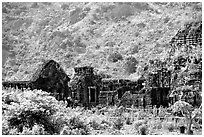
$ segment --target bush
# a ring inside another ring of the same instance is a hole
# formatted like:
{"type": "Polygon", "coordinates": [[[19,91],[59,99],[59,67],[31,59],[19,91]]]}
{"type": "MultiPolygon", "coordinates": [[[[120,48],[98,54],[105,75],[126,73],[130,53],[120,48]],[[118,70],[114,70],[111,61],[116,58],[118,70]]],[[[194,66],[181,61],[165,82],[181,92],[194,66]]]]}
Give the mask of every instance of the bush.
{"type": "Polygon", "coordinates": [[[65,4],[62,4],[61,7],[63,10],[68,10],[69,9],[69,5],[65,4]]]}
{"type": "Polygon", "coordinates": [[[125,17],[125,18],[134,14],[133,7],[129,5],[123,4],[121,5],[116,6],[111,12],[110,15],[112,19],[114,19],[118,20],[124,17],[125,17]]]}
{"type": "Polygon", "coordinates": [[[111,126],[111,123],[105,120],[102,120],[101,123],[101,125],[107,126],[111,126]]]}
{"type": "Polygon", "coordinates": [[[83,19],[84,18],[80,18],[81,12],[82,14],[82,9],[81,8],[77,8],[71,11],[70,12],[70,24],[74,24],[83,19]]]}
{"type": "Polygon", "coordinates": [[[105,43],[105,47],[115,47],[113,46],[117,43],[110,41],[109,41],[105,43]]]}
{"type": "Polygon", "coordinates": [[[143,111],[141,111],[137,113],[137,116],[138,120],[142,120],[149,117],[149,114],[143,111]]]}
{"type": "Polygon", "coordinates": [[[139,28],[145,28],[146,26],[146,24],[142,23],[138,23],[137,26],[139,28]]]}
{"type": "Polygon", "coordinates": [[[118,130],[120,130],[123,126],[123,121],[121,117],[117,118],[113,123],[113,127],[118,130]]]}
{"type": "Polygon", "coordinates": [[[86,130],[79,128],[81,129],[76,128],[74,129],[70,129],[70,127],[68,126],[64,126],[60,133],[60,135],[88,135],[88,133],[86,130]]]}
{"type": "Polygon", "coordinates": [[[146,135],[147,133],[147,127],[144,123],[144,125],[139,126],[139,133],[142,135],[146,135]]]}
{"type": "Polygon", "coordinates": [[[89,122],[89,124],[94,130],[98,130],[102,127],[101,126],[99,123],[98,124],[96,120],[93,120],[89,122]]]}
{"type": "Polygon", "coordinates": [[[154,130],[162,129],[162,122],[159,120],[150,120],[152,121],[148,121],[148,127],[149,127],[154,130]]]}
{"type": "Polygon", "coordinates": [[[39,8],[39,6],[37,2],[33,2],[30,8],[39,8]]]}
{"type": "Polygon", "coordinates": [[[193,5],[193,10],[198,11],[202,11],[202,4],[201,3],[197,3],[193,5]]]}
{"type": "Polygon", "coordinates": [[[109,63],[110,62],[114,62],[114,63],[120,60],[123,60],[123,58],[121,54],[117,52],[110,54],[108,58],[109,63]]]}
{"type": "MultiPolygon", "coordinates": [[[[131,54],[134,54],[139,52],[140,48],[140,44],[136,45],[133,45],[132,49],[131,50],[131,54]]],[[[136,32],[135,35],[137,35],[136,37],[139,36],[139,32],[136,32]],[[138,34],[136,34],[136,33],[137,33],[138,34]]]]}
{"type": "Polygon", "coordinates": [[[133,6],[135,7],[133,8],[137,8],[135,9],[142,11],[149,10],[153,10],[148,3],[144,2],[135,2],[130,4],[133,6]]]}
{"type": "Polygon", "coordinates": [[[85,110],[78,108],[73,109],[69,108],[69,109],[62,111],[57,112],[54,116],[53,114],[53,122],[55,125],[55,127],[58,127],[59,133],[56,134],[67,135],[85,135],[89,134],[89,129],[87,124],[85,124],[86,115],[83,117],[82,118],[79,112],[83,112],[85,110]]]}
{"type": "Polygon", "coordinates": [[[119,117],[123,114],[124,110],[124,107],[122,106],[118,107],[113,108],[113,111],[111,112],[111,116],[115,117],[119,117]]]}
{"type": "Polygon", "coordinates": [[[131,56],[127,58],[126,58],[124,66],[123,65],[126,74],[128,74],[128,75],[136,72],[136,66],[138,63],[138,61],[134,58],[136,57],[131,56]]]}
{"type": "Polygon", "coordinates": [[[21,135],[44,135],[48,134],[45,130],[43,126],[39,125],[35,125],[31,128],[33,129],[30,129],[26,127],[24,127],[22,133],[19,134],[21,135]]]}
{"type": "Polygon", "coordinates": [[[21,114],[14,116],[8,120],[10,126],[15,128],[18,129],[18,132],[23,132],[23,128],[26,127],[30,129],[32,129],[33,128],[35,124],[42,125],[44,126],[45,131],[49,133],[49,134],[53,134],[57,132],[53,124],[50,119],[49,115],[39,110],[40,111],[33,111],[29,110],[27,111],[23,111],[19,113],[21,114]]]}
{"type": "Polygon", "coordinates": [[[177,128],[175,127],[173,122],[168,122],[166,123],[165,124],[166,128],[170,131],[168,132],[171,132],[175,129],[177,128]]]}
{"type": "Polygon", "coordinates": [[[135,129],[138,130],[140,126],[146,123],[146,120],[137,120],[139,121],[135,121],[133,124],[135,129]]]}
{"type": "Polygon", "coordinates": [[[2,119],[3,119],[2,129],[2,133],[10,135],[13,134],[17,135],[20,134],[68,134],[73,135],[71,134],[84,135],[89,134],[88,127],[85,125],[83,120],[79,117],[77,113],[84,111],[80,109],[79,110],[75,109],[66,108],[66,104],[62,102],[57,101],[54,97],[48,95],[50,94],[39,90],[25,90],[23,91],[15,89],[8,89],[3,91],[2,95],[3,101],[2,105],[3,111],[2,119]]]}
{"type": "Polygon", "coordinates": [[[8,13],[8,11],[6,7],[2,7],[2,13],[8,13]]]}
{"type": "MultiPolygon", "coordinates": [[[[140,34],[140,32],[136,31],[134,35],[136,37],[138,37],[140,34]]],[[[138,47],[136,46],[135,46],[136,48],[138,47]]],[[[136,53],[138,52],[133,52],[136,53]]],[[[136,51],[137,51],[137,50],[136,49],[136,51]]]]}
{"type": "Polygon", "coordinates": [[[71,135],[71,131],[69,127],[70,126],[64,126],[61,131],[60,134],[61,135],[71,135]]]}
{"type": "Polygon", "coordinates": [[[18,132],[21,133],[23,132],[23,128],[27,128],[31,130],[32,129],[34,125],[42,125],[47,133],[52,134],[56,133],[57,132],[51,120],[51,115],[55,113],[57,110],[56,106],[55,108],[57,102],[55,98],[50,96],[49,97],[49,93],[46,93],[39,90],[32,90],[34,91],[28,90],[23,91],[16,89],[8,89],[2,91],[3,105],[2,107],[5,108],[3,112],[4,113],[3,118],[7,118],[5,117],[10,116],[5,120],[9,123],[7,128],[11,129],[9,128],[17,129],[18,132]]]}
{"type": "Polygon", "coordinates": [[[125,122],[127,125],[131,125],[133,121],[132,122],[131,117],[127,117],[125,122]]]}
{"type": "Polygon", "coordinates": [[[168,16],[164,18],[164,23],[168,23],[171,18],[168,16]]]}
{"type": "Polygon", "coordinates": [[[71,130],[70,133],[70,135],[88,135],[89,134],[89,130],[87,126],[88,125],[84,125],[86,124],[77,116],[73,116],[75,117],[70,118],[68,122],[69,130],[71,130]]]}

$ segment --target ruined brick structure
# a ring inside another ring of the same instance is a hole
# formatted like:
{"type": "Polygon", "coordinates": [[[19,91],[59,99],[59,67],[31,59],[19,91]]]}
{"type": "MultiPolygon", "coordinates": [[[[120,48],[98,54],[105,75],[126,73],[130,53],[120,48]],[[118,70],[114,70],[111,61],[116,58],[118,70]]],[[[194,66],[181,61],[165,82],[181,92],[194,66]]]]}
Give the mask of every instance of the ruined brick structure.
{"type": "Polygon", "coordinates": [[[50,60],[44,63],[33,76],[30,81],[7,82],[3,82],[3,87],[15,87],[22,88],[41,89],[51,93],[59,100],[65,100],[68,96],[74,99],[79,105],[86,106],[94,106],[99,104],[112,105],[116,104],[128,107],[132,105],[139,107],[143,107],[164,106],[164,107],[169,106],[169,103],[173,103],[178,100],[178,91],[177,87],[186,85],[193,86],[191,90],[186,89],[182,99],[193,104],[200,104],[200,97],[197,91],[201,92],[202,88],[202,56],[194,57],[188,56],[188,54],[176,56],[173,55],[178,51],[183,51],[183,53],[190,53],[196,47],[202,46],[202,21],[198,22],[193,22],[189,23],[175,35],[170,42],[171,49],[169,52],[169,60],[174,69],[169,70],[167,63],[157,60],[149,61],[153,66],[151,71],[151,65],[149,66],[146,76],[141,78],[136,81],[132,81],[127,79],[115,79],[111,78],[107,79],[103,79],[94,73],[94,68],[89,66],[79,67],[74,68],[75,72],[74,76],[69,83],[70,79],[62,69],[59,64],[52,60],[50,60]],[[182,85],[178,85],[178,75],[184,67],[189,74],[189,79],[182,85]],[[188,68],[185,68],[189,62],[191,63],[188,68]],[[68,82],[70,87],[69,91],[68,82]]]}
{"type": "Polygon", "coordinates": [[[167,68],[164,68],[163,66],[163,68],[155,70],[155,71],[149,73],[148,76],[147,82],[148,86],[153,88],[156,87],[161,87],[159,88],[166,87],[170,87],[171,79],[171,71],[167,70],[167,68]]]}
{"type": "Polygon", "coordinates": [[[191,103],[192,105],[199,104],[200,104],[201,97],[197,94],[202,91],[202,55],[189,56],[194,54],[192,51],[198,47],[198,48],[202,49],[202,21],[194,21],[196,22],[191,22],[186,24],[184,28],[179,30],[176,35],[172,39],[170,42],[171,47],[170,56],[174,58],[174,53],[179,50],[183,50],[186,54],[182,54],[177,57],[173,59],[172,58],[173,62],[174,69],[172,73],[172,81],[171,85],[172,93],[170,97],[170,101],[172,104],[179,99],[178,95],[181,90],[177,90],[180,88],[178,87],[188,86],[192,86],[192,90],[184,90],[183,93],[184,94],[182,99],[187,102],[191,103]],[[178,74],[181,73],[186,73],[188,76],[188,80],[185,79],[183,83],[178,81],[178,74]],[[185,72],[181,72],[183,71],[181,70],[185,68],[185,72]]]}
{"type": "Polygon", "coordinates": [[[94,106],[98,104],[99,102],[98,95],[99,97],[100,88],[99,90],[100,82],[101,78],[98,76],[94,74],[94,68],[89,66],[86,66],[82,67],[78,67],[74,68],[75,72],[74,76],[70,82],[69,85],[71,88],[72,92],[71,97],[79,104],[77,105],[88,106],[94,106]]]}
{"type": "Polygon", "coordinates": [[[38,67],[37,71],[33,73],[31,79],[28,81],[12,81],[2,82],[3,87],[12,87],[21,89],[25,88],[36,89],[40,89],[47,92],[51,93],[51,95],[55,96],[57,100],[66,100],[67,97],[69,93],[68,84],[68,83],[70,80],[70,79],[58,63],[53,60],[47,60],[39,66],[38,67]]]}
{"type": "Polygon", "coordinates": [[[145,91],[146,92],[145,97],[147,98],[143,98],[149,102],[146,102],[147,105],[151,107],[153,107],[155,104],[158,107],[162,106],[167,107],[168,105],[168,95],[170,91],[171,79],[171,71],[169,70],[164,66],[160,66],[160,67],[153,71],[148,73],[147,76],[145,91]]]}
{"type": "MultiPolygon", "coordinates": [[[[126,100],[124,96],[127,91],[128,93],[128,91],[132,94],[136,95],[144,86],[142,84],[144,83],[144,79],[140,78],[140,79],[136,81],[132,81],[127,79],[119,79],[109,78],[107,79],[102,79],[102,83],[100,89],[101,89],[100,91],[99,100],[100,104],[113,105],[118,105],[129,106],[130,104],[131,103],[127,104],[124,101],[126,100]]],[[[136,103],[135,101],[133,104],[136,103]]]]}
{"type": "Polygon", "coordinates": [[[2,86],[5,87],[11,87],[20,89],[27,88],[33,89],[34,85],[33,86],[33,82],[29,81],[4,81],[3,83],[2,81],[2,86]]]}
{"type": "Polygon", "coordinates": [[[186,47],[184,48],[188,51],[192,49],[193,47],[200,46],[201,48],[202,44],[202,21],[197,21],[199,22],[191,22],[186,24],[183,29],[178,30],[177,34],[171,39],[170,44],[172,48],[171,49],[172,51],[170,52],[176,52],[174,51],[182,47],[186,47]]]}

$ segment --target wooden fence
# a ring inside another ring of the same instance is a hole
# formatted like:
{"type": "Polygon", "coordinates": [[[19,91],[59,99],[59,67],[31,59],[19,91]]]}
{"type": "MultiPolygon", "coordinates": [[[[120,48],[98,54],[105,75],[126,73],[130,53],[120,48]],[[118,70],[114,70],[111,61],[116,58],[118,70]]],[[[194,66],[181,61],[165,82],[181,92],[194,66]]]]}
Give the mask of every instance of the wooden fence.
{"type": "MultiPolygon", "coordinates": [[[[110,121],[114,121],[121,117],[123,113],[129,113],[130,118],[135,121],[135,120],[139,118],[135,115],[138,112],[143,112],[151,115],[148,116],[150,117],[145,117],[145,119],[154,120],[159,120],[167,122],[173,122],[175,127],[177,125],[181,122],[184,123],[186,123],[186,119],[185,117],[175,116],[168,112],[167,108],[161,108],[163,107],[158,108],[154,107],[155,108],[142,109],[144,108],[133,108],[135,107],[129,108],[120,107],[115,110],[109,111],[111,110],[106,111],[107,113],[112,114],[112,111],[115,111],[116,114],[117,112],[121,114],[120,116],[112,116],[108,117],[109,122],[110,121]]],[[[200,127],[198,128],[202,127],[202,116],[198,116],[193,122],[193,126],[197,128],[200,127]]]]}

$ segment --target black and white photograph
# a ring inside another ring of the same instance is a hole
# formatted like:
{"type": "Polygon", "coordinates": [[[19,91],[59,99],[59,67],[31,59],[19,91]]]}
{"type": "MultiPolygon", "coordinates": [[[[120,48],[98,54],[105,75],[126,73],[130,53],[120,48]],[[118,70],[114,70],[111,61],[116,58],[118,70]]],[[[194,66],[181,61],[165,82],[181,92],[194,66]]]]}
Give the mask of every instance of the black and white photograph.
{"type": "Polygon", "coordinates": [[[22,2],[2,1],[1,5],[2,17],[1,37],[2,43],[2,63],[1,112],[2,122],[1,135],[202,135],[202,1],[163,2],[139,1],[72,1],[22,2]]]}

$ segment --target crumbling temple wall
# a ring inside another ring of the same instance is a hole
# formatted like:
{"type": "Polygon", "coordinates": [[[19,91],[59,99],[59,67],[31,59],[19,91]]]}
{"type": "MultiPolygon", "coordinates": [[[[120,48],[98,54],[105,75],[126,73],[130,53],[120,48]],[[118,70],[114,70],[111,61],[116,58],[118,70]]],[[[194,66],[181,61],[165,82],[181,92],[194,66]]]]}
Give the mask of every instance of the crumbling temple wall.
{"type": "Polygon", "coordinates": [[[178,100],[177,94],[173,98],[169,96],[175,89],[181,86],[185,86],[189,85],[193,86],[191,93],[185,91],[183,99],[187,102],[194,104],[198,104],[199,98],[194,89],[201,91],[202,80],[201,75],[202,77],[202,58],[200,55],[192,56],[189,55],[193,55],[192,51],[198,47],[201,49],[202,43],[202,22],[200,21],[198,22],[193,22],[187,23],[184,27],[179,30],[169,43],[171,47],[169,54],[169,58],[168,62],[164,62],[157,60],[150,61],[150,66],[153,66],[154,70],[153,68],[147,75],[146,80],[146,88],[151,95],[152,105],[156,105],[158,107],[159,105],[166,106],[168,105],[164,101],[173,103],[178,100]],[[184,74],[185,72],[188,73],[188,80],[185,80],[178,75],[184,74]],[[168,65],[173,66],[173,69],[168,69],[168,65]],[[178,53],[184,53],[182,54],[176,54],[178,53]],[[180,81],[184,81],[183,83],[180,81]],[[194,96],[192,96],[194,92],[194,96]],[[183,72],[181,71],[186,70],[183,72]]]}
{"type": "Polygon", "coordinates": [[[112,105],[124,105],[119,102],[121,101],[124,94],[128,91],[132,92],[131,93],[131,94],[135,94],[139,92],[144,86],[141,84],[145,81],[142,78],[136,81],[132,81],[127,79],[119,79],[110,78],[106,79],[102,79],[102,81],[100,89],[100,93],[99,98],[100,104],[105,105],[109,104],[112,105]]]}
{"type": "Polygon", "coordinates": [[[74,76],[70,82],[69,85],[72,91],[72,93],[71,97],[77,101],[80,105],[87,106],[93,106],[98,104],[99,102],[99,97],[100,83],[101,79],[100,76],[94,74],[94,68],[89,66],[85,66],[83,67],[76,67],[74,68],[75,72],[74,76]]]}
{"type": "Polygon", "coordinates": [[[176,35],[171,39],[170,44],[172,47],[172,51],[170,52],[175,52],[175,50],[179,49],[184,46],[187,51],[192,49],[193,48],[197,46],[202,46],[202,21],[197,21],[199,22],[190,22],[186,24],[185,25],[184,27],[179,30],[178,31],[176,35]]]}
{"type": "Polygon", "coordinates": [[[60,66],[58,63],[53,60],[49,60],[44,63],[43,67],[38,69],[31,79],[32,80],[35,86],[35,88],[45,90],[43,91],[47,91],[51,93],[59,100],[65,100],[69,93],[68,84],[68,83],[70,80],[70,79],[65,72],[60,66]]]}
{"type": "Polygon", "coordinates": [[[147,81],[146,84],[150,87],[170,87],[171,83],[171,71],[167,70],[167,68],[163,67],[162,68],[155,70],[157,71],[151,72],[149,73],[147,77],[147,81]]]}
{"type": "Polygon", "coordinates": [[[116,93],[115,95],[115,91],[100,91],[99,98],[99,104],[102,105],[106,106],[109,105],[114,105],[117,103],[117,99],[116,101],[117,97],[115,97],[116,93]]]}
{"type": "Polygon", "coordinates": [[[53,60],[46,60],[42,65],[38,66],[38,68],[36,72],[32,74],[32,76],[29,81],[10,81],[4,82],[2,83],[3,87],[12,87],[17,88],[15,87],[22,89],[22,88],[39,89],[46,91],[50,93],[54,96],[55,96],[57,100],[66,100],[67,97],[70,91],[69,91],[68,87],[68,83],[70,80],[70,79],[65,72],[60,66],[58,63],[53,60]]]}
{"type": "MultiPolygon", "coordinates": [[[[198,53],[193,53],[198,49],[202,50],[202,21],[193,21],[188,23],[181,29],[180,29],[170,42],[171,47],[170,56],[174,57],[172,63],[174,67],[174,69],[172,73],[171,88],[174,93],[178,92],[178,93],[183,90],[183,95],[183,100],[192,104],[193,105],[197,104],[201,104],[201,100],[202,100],[200,95],[202,91],[202,52],[198,53]],[[176,51],[181,51],[185,54],[179,54],[175,59],[175,55],[176,51]],[[192,90],[186,90],[186,91],[181,87],[187,87],[190,86],[192,90]],[[184,74],[186,78],[182,78],[182,74],[184,77],[184,74]],[[182,89],[182,90],[178,90],[179,88],[182,89]]],[[[178,95],[172,93],[171,96],[171,101],[170,101],[172,104],[179,99],[178,95]]]]}
{"type": "Polygon", "coordinates": [[[163,106],[164,107],[168,107],[168,94],[170,93],[171,81],[171,71],[167,69],[166,64],[167,63],[159,61],[155,60],[157,61],[152,61],[151,64],[152,65],[154,69],[147,73],[146,76],[145,91],[144,90],[145,94],[144,95],[146,102],[145,102],[147,106],[152,107],[156,106],[157,107],[163,106]]]}
{"type": "Polygon", "coordinates": [[[10,88],[14,87],[12,88],[23,89],[27,89],[28,88],[33,89],[34,85],[33,86],[33,82],[29,81],[4,81],[3,83],[2,81],[2,86],[5,87],[12,87],[10,88]]]}

